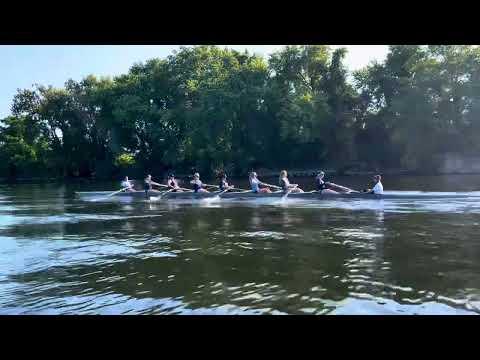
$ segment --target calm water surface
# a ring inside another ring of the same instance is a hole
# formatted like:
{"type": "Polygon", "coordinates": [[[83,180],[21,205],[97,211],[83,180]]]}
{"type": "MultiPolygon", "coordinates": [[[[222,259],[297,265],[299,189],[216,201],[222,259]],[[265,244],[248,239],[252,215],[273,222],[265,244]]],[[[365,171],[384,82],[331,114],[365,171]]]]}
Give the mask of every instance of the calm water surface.
{"type": "MultiPolygon", "coordinates": [[[[74,191],[115,190],[113,183],[90,185],[0,185],[0,314],[480,314],[480,201],[476,199],[406,201],[368,200],[306,201],[277,199],[242,201],[139,202],[113,201],[83,202],[74,198],[74,191]]],[[[453,176],[449,177],[403,177],[384,181],[385,188],[395,190],[480,191],[480,176],[453,176]]],[[[337,179],[332,180],[357,188],[365,187],[364,179],[337,179]]],[[[306,179],[294,179],[303,184],[306,179]]]]}

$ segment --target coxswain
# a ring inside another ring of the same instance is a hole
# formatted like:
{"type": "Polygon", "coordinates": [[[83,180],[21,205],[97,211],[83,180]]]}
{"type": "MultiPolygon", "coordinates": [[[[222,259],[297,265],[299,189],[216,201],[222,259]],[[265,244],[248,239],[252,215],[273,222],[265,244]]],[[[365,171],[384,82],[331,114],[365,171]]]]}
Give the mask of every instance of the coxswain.
{"type": "Polygon", "coordinates": [[[383,186],[381,182],[381,175],[376,175],[373,177],[374,187],[371,189],[364,191],[371,194],[376,194],[380,195],[383,194],[383,186]]]}

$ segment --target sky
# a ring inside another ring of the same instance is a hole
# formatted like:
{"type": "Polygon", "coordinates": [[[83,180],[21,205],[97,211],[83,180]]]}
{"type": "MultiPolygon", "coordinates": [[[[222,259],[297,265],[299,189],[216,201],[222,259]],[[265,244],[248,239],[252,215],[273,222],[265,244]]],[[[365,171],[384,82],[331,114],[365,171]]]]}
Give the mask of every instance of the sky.
{"type": "MultiPolygon", "coordinates": [[[[10,108],[13,97],[18,89],[29,88],[34,84],[50,85],[61,88],[68,79],[80,80],[90,74],[98,76],[113,76],[127,72],[134,63],[157,57],[164,58],[180,47],[172,45],[0,45],[0,119],[10,114],[10,108]]],[[[382,61],[386,57],[388,46],[380,45],[340,45],[347,48],[346,65],[351,70],[359,69],[374,60],[382,61]]],[[[281,49],[284,45],[218,45],[242,51],[247,49],[251,52],[267,57],[273,52],[281,49]]]]}

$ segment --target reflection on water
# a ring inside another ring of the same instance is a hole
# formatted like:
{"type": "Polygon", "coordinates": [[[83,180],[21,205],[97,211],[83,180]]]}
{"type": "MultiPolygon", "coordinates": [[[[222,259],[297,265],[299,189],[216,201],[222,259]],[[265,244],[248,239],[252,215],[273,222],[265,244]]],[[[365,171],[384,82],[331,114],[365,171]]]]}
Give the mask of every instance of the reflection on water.
{"type": "MultiPolygon", "coordinates": [[[[295,200],[267,199],[250,201],[220,200],[171,202],[82,202],[73,198],[74,186],[19,185],[0,188],[0,314],[476,314],[480,313],[480,244],[477,240],[480,221],[479,203],[474,199],[461,199],[418,201],[386,201],[345,200],[312,202],[295,200]]],[[[472,191],[470,178],[464,191],[472,191]]]]}

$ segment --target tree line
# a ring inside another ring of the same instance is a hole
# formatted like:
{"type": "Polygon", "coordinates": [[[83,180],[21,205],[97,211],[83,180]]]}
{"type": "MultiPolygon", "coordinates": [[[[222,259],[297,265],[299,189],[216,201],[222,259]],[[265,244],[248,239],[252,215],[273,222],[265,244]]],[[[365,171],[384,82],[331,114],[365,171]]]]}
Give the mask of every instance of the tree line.
{"type": "Polygon", "coordinates": [[[260,168],[287,168],[332,167],[338,169],[380,170],[390,168],[434,172],[441,164],[441,155],[450,152],[465,154],[478,153],[480,145],[480,50],[474,46],[390,46],[385,61],[372,63],[361,70],[349,73],[344,64],[346,49],[319,45],[312,46],[287,46],[265,59],[254,54],[211,46],[185,47],[164,59],[153,59],[133,65],[127,73],[113,78],[98,78],[92,75],[80,81],[67,80],[63,88],[39,85],[18,90],[12,101],[11,114],[0,122],[0,176],[9,177],[30,176],[107,178],[124,174],[141,176],[147,172],[161,174],[173,170],[184,174],[196,170],[208,175],[221,170],[238,175],[260,168]]]}

